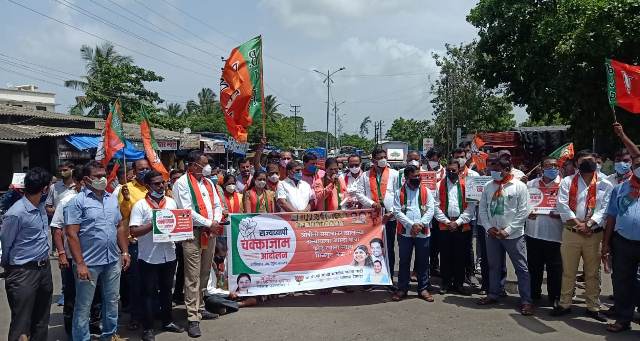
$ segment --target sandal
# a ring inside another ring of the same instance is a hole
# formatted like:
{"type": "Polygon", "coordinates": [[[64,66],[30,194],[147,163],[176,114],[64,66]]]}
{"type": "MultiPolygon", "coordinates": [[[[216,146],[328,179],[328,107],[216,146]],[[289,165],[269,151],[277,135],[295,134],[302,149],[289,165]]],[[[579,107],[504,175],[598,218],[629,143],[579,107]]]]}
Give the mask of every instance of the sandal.
{"type": "Polygon", "coordinates": [[[522,304],[521,308],[520,309],[520,313],[524,316],[529,316],[533,315],[533,305],[531,304],[522,304]]]}
{"type": "Polygon", "coordinates": [[[629,330],[631,329],[630,324],[624,324],[617,322],[611,324],[607,324],[606,330],[609,332],[614,333],[618,333],[629,330]]]}
{"type": "Polygon", "coordinates": [[[428,302],[434,302],[434,300],[432,296],[427,290],[424,290],[420,292],[419,297],[428,302]]]}
{"type": "Polygon", "coordinates": [[[491,298],[487,296],[482,298],[476,302],[477,305],[481,305],[482,306],[486,305],[490,305],[498,303],[499,302],[495,299],[491,298]]]}
{"type": "Polygon", "coordinates": [[[391,300],[394,301],[400,301],[403,299],[407,297],[407,293],[402,291],[397,291],[392,295],[391,300]]]}

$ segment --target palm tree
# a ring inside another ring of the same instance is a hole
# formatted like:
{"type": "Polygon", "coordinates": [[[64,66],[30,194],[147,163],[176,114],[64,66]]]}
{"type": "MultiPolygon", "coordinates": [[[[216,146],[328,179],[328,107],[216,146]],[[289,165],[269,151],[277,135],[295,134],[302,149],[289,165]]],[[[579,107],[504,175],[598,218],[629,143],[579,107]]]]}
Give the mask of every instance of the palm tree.
{"type": "Polygon", "coordinates": [[[164,110],[169,117],[176,117],[180,116],[182,112],[182,108],[180,104],[178,103],[169,103],[167,106],[166,110],[165,108],[164,110]]]}
{"type": "Polygon", "coordinates": [[[364,137],[369,134],[369,127],[372,122],[370,118],[370,116],[366,116],[360,125],[359,131],[361,136],[364,137]]]}
{"type": "Polygon", "coordinates": [[[285,117],[278,110],[280,103],[277,103],[276,97],[272,95],[267,95],[264,100],[264,108],[263,108],[266,119],[270,122],[275,122],[285,117]]]}
{"type": "MultiPolygon", "coordinates": [[[[133,59],[129,56],[123,56],[117,53],[114,46],[110,42],[106,42],[94,49],[87,45],[83,45],[80,50],[82,59],[86,62],[87,75],[83,76],[81,80],[68,80],[64,82],[65,87],[71,88],[77,90],[87,91],[91,82],[96,81],[97,76],[100,68],[103,63],[114,65],[125,63],[132,63],[133,59]]],[[[86,108],[91,108],[88,114],[90,116],[101,116],[101,109],[105,103],[99,103],[89,100],[87,96],[76,96],[76,105],[70,109],[70,114],[83,115],[86,108]]],[[[114,95],[106,94],[101,95],[107,97],[114,95]]]]}
{"type": "Polygon", "coordinates": [[[197,94],[198,98],[198,105],[201,113],[206,115],[213,114],[214,110],[214,106],[216,101],[216,96],[212,89],[208,88],[202,88],[200,92],[197,94]]]}

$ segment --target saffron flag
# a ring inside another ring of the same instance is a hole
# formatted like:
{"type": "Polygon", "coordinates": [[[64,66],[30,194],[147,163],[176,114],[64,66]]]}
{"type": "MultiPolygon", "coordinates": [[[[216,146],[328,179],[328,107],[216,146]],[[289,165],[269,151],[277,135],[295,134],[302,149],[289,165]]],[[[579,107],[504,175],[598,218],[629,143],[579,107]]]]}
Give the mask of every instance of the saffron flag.
{"type": "Polygon", "coordinates": [[[480,150],[485,143],[477,133],[472,142],[471,146],[472,160],[475,164],[477,169],[481,171],[487,168],[487,164],[488,154],[480,150]]]}
{"type": "Polygon", "coordinates": [[[262,43],[260,35],[232,50],[225,64],[220,82],[220,101],[229,134],[241,144],[247,142],[248,128],[263,110],[264,103],[263,82],[262,43]]]}
{"type": "Polygon", "coordinates": [[[640,66],[625,64],[611,59],[607,59],[606,64],[608,83],[608,92],[609,102],[612,108],[618,106],[631,113],[640,113],[640,66]]]}
{"type": "Polygon", "coordinates": [[[557,159],[559,167],[562,167],[565,161],[570,160],[574,158],[574,147],[573,143],[568,143],[560,147],[550,154],[549,156],[557,159]]]}
{"type": "Polygon", "coordinates": [[[96,153],[96,160],[101,161],[105,168],[115,153],[125,147],[125,141],[122,120],[122,114],[119,100],[116,101],[110,108],[96,153]]]}
{"type": "Polygon", "coordinates": [[[159,148],[152,131],[147,112],[143,108],[141,111],[142,120],[140,124],[140,128],[145,154],[146,157],[150,164],[153,169],[162,174],[164,181],[169,180],[169,174],[168,172],[162,163],[156,151],[160,149],[159,148]]]}

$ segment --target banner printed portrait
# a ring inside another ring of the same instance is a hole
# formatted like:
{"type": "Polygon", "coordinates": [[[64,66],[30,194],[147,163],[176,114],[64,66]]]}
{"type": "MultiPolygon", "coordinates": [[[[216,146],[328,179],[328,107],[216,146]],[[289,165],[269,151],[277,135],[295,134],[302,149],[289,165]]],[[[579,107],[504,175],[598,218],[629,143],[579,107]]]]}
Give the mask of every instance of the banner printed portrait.
{"type": "Polygon", "coordinates": [[[379,218],[370,210],[361,210],[263,214],[231,214],[231,227],[227,231],[227,240],[230,260],[228,269],[230,290],[241,296],[263,295],[303,291],[351,285],[391,285],[384,245],[384,228],[379,218]]]}

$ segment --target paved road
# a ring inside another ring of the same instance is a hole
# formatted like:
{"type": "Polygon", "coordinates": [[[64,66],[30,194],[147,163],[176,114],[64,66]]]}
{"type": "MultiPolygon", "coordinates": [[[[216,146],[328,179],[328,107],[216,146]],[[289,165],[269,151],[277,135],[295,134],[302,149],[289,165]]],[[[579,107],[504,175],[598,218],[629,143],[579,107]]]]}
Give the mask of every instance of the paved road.
{"type": "MultiPolygon", "coordinates": [[[[633,324],[633,331],[620,335],[610,335],[604,329],[604,325],[581,316],[584,309],[582,290],[578,290],[577,308],[571,317],[558,319],[549,316],[549,308],[538,308],[534,317],[523,317],[515,309],[517,297],[514,293],[515,284],[509,283],[508,291],[512,294],[499,305],[491,308],[479,307],[475,303],[478,297],[436,296],[436,303],[427,303],[414,297],[401,302],[391,302],[387,293],[382,291],[349,294],[337,293],[328,296],[300,295],[269,301],[255,308],[247,308],[214,321],[203,321],[203,340],[333,340],[517,340],[640,340],[640,326],[633,324]]],[[[49,340],[66,340],[62,320],[62,309],[53,303],[49,336],[49,340]]],[[[0,290],[0,339],[7,335],[10,316],[3,283],[0,290]]],[[[610,277],[605,275],[603,279],[603,303],[611,304],[605,297],[611,293],[610,277]]],[[[188,340],[186,334],[165,334],[157,335],[157,340],[188,340]]],[[[128,332],[124,326],[128,320],[126,314],[121,320],[121,334],[136,341],[140,334],[128,332]]],[[[186,324],[184,307],[180,306],[173,309],[179,323],[186,324]]],[[[59,272],[54,269],[54,281],[56,285],[54,301],[60,291],[59,272]]],[[[512,269],[508,278],[513,279],[512,269]]]]}

